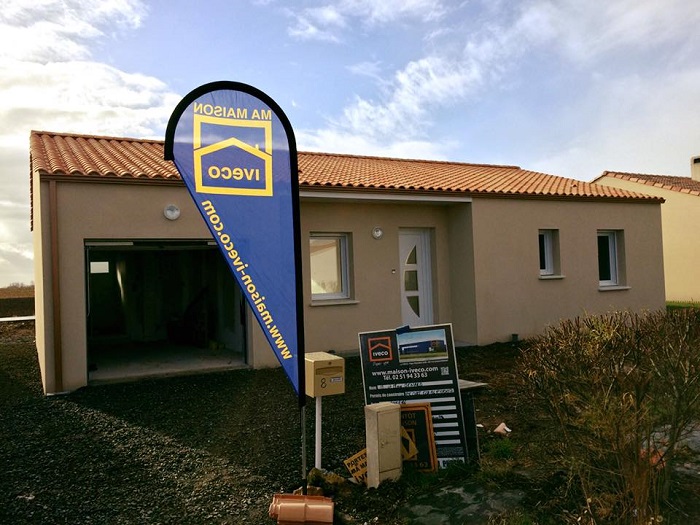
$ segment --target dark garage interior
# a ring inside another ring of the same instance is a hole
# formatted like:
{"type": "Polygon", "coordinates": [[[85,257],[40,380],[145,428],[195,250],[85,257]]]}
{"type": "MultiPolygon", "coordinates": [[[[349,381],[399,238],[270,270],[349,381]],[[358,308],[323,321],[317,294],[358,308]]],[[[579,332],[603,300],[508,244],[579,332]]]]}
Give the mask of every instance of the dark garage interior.
{"type": "Polygon", "coordinates": [[[246,366],[245,306],[241,292],[217,248],[206,241],[159,241],[86,241],[88,374],[90,382],[95,382],[246,366]]]}

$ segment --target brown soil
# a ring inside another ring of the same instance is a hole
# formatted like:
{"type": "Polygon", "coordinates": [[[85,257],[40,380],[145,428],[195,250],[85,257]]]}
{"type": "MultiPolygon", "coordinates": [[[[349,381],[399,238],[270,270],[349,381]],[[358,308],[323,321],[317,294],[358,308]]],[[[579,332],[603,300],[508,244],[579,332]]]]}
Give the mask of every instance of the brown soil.
{"type": "MultiPolygon", "coordinates": [[[[245,370],[84,388],[67,396],[47,398],[42,395],[32,322],[0,322],[0,523],[254,523],[270,524],[267,509],[275,492],[294,490],[300,483],[300,433],[296,400],[281,369],[245,370]]],[[[547,462],[552,425],[522,399],[515,371],[520,348],[500,343],[486,347],[458,349],[460,377],[490,385],[475,398],[482,456],[481,470],[471,467],[448,469],[432,476],[407,472],[401,480],[369,490],[347,483],[341,488],[326,488],[336,501],[337,523],[413,524],[404,510],[419,498],[441,493],[447,488],[485,487],[493,494],[517,491],[523,496],[498,514],[471,517],[469,524],[567,524],[567,512],[576,512],[575,491],[567,491],[566,475],[547,462]],[[506,440],[494,434],[493,429],[503,421],[513,430],[506,440]]],[[[346,360],[347,392],[324,400],[324,468],[348,478],[343,461],[364,447],[363,390],[359,358],[346,360]]],[[[687,473],[677,477],[673,487],[673,507],[664,514],[664,523],[700,523],[700,464],[697,457],[687,456],[687,473]]],[[[306,415],[309,466],[313,465],[314,405],[310,400],[306,415]]],[[[447,519],[439,523],[464,523],[447,519]]]]}
{"type": "Polygon", "coordinates": [[[33,285],[12,285],[4,288],[0,288],[0,299],[21,298],[34,298],[34,292],[35,290],[33,285]]]}

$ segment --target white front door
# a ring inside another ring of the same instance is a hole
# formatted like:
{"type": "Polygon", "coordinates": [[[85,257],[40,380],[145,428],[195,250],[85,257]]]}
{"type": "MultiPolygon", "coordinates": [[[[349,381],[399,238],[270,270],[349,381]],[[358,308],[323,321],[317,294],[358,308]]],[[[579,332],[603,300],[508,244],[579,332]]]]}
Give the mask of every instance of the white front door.
{"type": "Polygon", "coordinates": [[[433,321],[432,294],[432,283],[430,249],[431,244],[430,229],[401,229],[399,233],[401,297],[402,324],[412,326],[430,325],[433,321]]]}

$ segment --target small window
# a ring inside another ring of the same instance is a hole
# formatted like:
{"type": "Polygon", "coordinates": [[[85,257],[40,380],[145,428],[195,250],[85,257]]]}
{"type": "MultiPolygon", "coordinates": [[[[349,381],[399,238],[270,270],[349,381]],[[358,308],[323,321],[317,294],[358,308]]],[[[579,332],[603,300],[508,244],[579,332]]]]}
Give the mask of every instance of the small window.
{"type": "Polygon", "coordinates": [[[109,261],[90,261],[90,274],[105,274],[110,272],[109,261]]]}
{"type": "Polygon", "coordinates": [[[310,238],[310,267],[312,300],[337,300],[350,298],[349,267],[349,234],[312,234],[310,238]]]}
{"type": "Polygon", "coordinates": [[[560,274],[559,251],[558,240],[559,242],[558,230],[549,229],[539,230],[539,267],[541,276],[551,276],[560,274]]]}
{"type": "Polygon", "coordinates": [[[620,284],[620,241],[619,243],[620,234],[615,231],[598,231],[597,235],[598,249],[598,259],[599,281],[599,286],[615,286],[620,284]]]}

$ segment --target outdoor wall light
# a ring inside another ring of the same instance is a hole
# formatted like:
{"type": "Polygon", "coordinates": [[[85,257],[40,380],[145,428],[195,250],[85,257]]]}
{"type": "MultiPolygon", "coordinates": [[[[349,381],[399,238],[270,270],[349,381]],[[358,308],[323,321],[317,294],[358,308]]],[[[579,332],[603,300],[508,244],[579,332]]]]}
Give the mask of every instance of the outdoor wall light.
{"type": "Polygon", "coordinates": [[[372,231],[372,237],[377,240],[382,238],[383,234],[383,230],[379,227],[375,227],[372,231]]]}
{"type": "Polygon", "coordinates": [[[181,212],[178,206],[174,204],[169,204],[164,208],[163,213],[166,219],[173,221],[179,218],[181,212]]]}

